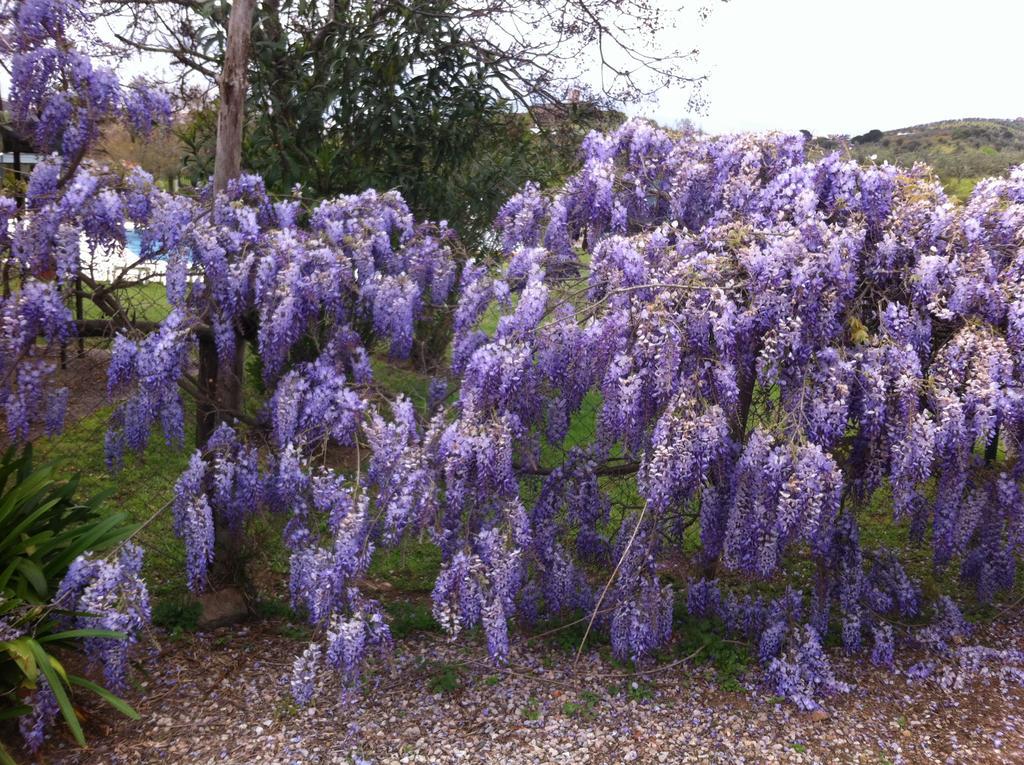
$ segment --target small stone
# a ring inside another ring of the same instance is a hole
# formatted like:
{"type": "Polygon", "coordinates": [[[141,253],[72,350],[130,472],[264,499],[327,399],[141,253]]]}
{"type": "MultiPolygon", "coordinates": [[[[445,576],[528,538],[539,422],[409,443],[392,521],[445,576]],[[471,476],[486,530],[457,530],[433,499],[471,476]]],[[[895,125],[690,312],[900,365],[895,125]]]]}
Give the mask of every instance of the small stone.
{"type": "Polygon", "coordinates": [[[206,630],[237,623],[249,615],[248,605],[243,593],[237,588],[229,587],[223,589],[205,593],[199,596],[199,604],[201,609],[197,624],[200,629],[206,630]]]}

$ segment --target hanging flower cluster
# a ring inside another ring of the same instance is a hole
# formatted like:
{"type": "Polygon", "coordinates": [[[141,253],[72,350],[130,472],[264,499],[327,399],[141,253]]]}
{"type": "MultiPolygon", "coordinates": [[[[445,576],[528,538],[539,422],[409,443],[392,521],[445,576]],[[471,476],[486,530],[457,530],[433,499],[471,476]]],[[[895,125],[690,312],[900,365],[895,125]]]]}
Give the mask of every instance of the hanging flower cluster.
{"type": "MultiPolygon", "coordinates": [[[[98,558],[89,553],[78,556],[71,563],[46,609],[54,614],[58,632],[84,631],[80,644],[89,663],[102,671],[106,688],[121,694],[127,689],[127,671],[130,647],[139,641],[143,628],[150,623],[150,602],[147,588],[141,577],[142,550],[131,543],[125,543],[116,557],[109,560],[98,558]],[[103,632],[110,636],[96,636],[103,632]]],[[[18,717],[19,729],[27,749],[34,753],[40,748],[60,713],[59,702],[47,678],[41,672],[35,682],[35,689],[24,699],[31,712],[18,717]]],[[[31,633],[31,625],[6,617],[0,621],[0,638],[11,642],[31,633]]]]}
{"type": "MultiPolygon", "coordinates": [[[[304,445],[327,438],[350,444],[365,406],[350,384],[365,385],[373,380],[366,343],[386,338],[393,356],[406,359],[411,352],[416,326],[428,308],[447,304],[457,269],[448,228],[416,225],[400,195],[371,193],[322,203],[310,213],[310,228],[297,227],[298,203],[272,203],[260,178],[245,175],[229,183],[227,192],[212,200],[193,200],[155,191],[150,197],[150,220],[142,235],[143,247],[168,256],[168,296],[175,309],[157,332],[140,341],[119,338],[111,379],[132,393],[120,407],[114,431],[148,433],[159,416],[169,439],[180,434],[181,413],[179,385],[189,345],[204,336],[212,338],[221,359],[227,362],[247,336],[254,333],[265,385],[275,392],[268,413],[279,448],[291,442],[304,445]],[[203,212],[212,203],[212,216],[203,212]],[[181,352],[172,357],[165,348],[181,352]]],[[[127,437],[110,439],[109,459],[118,461],[125,447],[139,449],[146,442],[127,437]]]]}
{"type": "Polygon", "coordinates": [[[124,639],[91,637],[84,640],[85,652],[91,660],[102,667],[107,687],[121,694],[126,688],[128,652],[131,645],[138,641],[141,630],[151,621],[148,591],[141,577],[142,549],[132,544],[126,544],[115,560],[94,559],[87,554],[73,560],[52,601],[63,611],[69,614],[64,620],[66,629],[101,630],[123,633],[124,639]]]}
{"type": "Polygon", "coordinates": [[[170,121],[170,102],[165,94],[136,83],[126,89],[112,70],[96,65],[91,58],[72,44],[74,36],[88,36],[91,20],[80,3],[70,0],[26,0],[4,10],[15,18],[6,20],[15,32],[4,40],[4,53],[10,56],[11,87],[10,102],[15,123],[32,129],[33,144],[43,152],[60,152],[62,173],[79,162],[91,143],[97,138],[102,120],[112,117],[124,120],[140,133],[147,133],[155,124],[170,121]]]}

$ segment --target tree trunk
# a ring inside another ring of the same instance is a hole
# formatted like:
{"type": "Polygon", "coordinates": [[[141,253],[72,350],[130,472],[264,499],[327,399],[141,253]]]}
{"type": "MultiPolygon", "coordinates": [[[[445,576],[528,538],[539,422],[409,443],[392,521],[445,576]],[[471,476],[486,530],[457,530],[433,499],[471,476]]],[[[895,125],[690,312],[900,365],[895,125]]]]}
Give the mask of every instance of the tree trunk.
{"type": "MultiPolygon", "coordinates": [[[[242,144],[247,77],[247,66],[251,44],[251,32],[256,0],[234,0],[229,16],[227,45],[220,82],[220,94],[213,188],[214,196],[226,189],[229,181],[241,173],[242,144]]],[[[240,411],[242,396],[242,370],[244,363],[245,339],[236,333],[234,358],[230,368],[221,370],[216,346],[211,340],[201,340],[199,346],[200,388],[202,395],[197,403],[196,442],[199,449],[208,441],[224,412],[240,411]]]]}
{"type": "Polygon", "coordinates": [[[730,429],[733,440],[740,444],[744,443],[753,396],[756,385],[756,359],[760,349],[760,342],[756,352],[751,359],[749,368],[740,367],[737,372],[737,386],[739,390],[738,402],[734,418],[730,424],[730,429]]]}
{"type": "Polygon", "coordinates": [[[217,410],[216,401],[218,369],[218,354],[213,338],[209,336],[200,335],[198,341],[199,368],[198,373],[198,387],[201,394],[196,402],[197,420],[196,436],[197,448],[202,448],[206,443],[217,425],[217,410]]]}
{"type": "Polygon", "coordinates": [[[225,189],[229,180],[237,177],[241,170],[242,145],[245,99],[247,87],[247,67],[250,49],[252,22],[257,0],[234,0],[229,16],[227,44],[220,84],[220,95],[214,177],[214,192],[219,193],[225,189]]]}
{"type": "MultiPolygon", "coordinates": [[[[227,43],[221,76],[213,189],[214,200],[241,171],[247,66],[251,44],[251,33],[256,0],[234,0],[230,9],[227,43]]],[[[234,354],[230,364],[222,364],[213,337],[201,336],[199,342],[199,379],[200,395],[197,401],[196,441],[199,448],[204,446],[221,419],[241,410],[245,338],[235,329],[234,354]]],[[[247,589],[241,531],[215,521],[215,553],[210,578],[215,590],[201,597],[200,623],[208,627],[236,622],[249,613],[243,591],[247,589]]]]}

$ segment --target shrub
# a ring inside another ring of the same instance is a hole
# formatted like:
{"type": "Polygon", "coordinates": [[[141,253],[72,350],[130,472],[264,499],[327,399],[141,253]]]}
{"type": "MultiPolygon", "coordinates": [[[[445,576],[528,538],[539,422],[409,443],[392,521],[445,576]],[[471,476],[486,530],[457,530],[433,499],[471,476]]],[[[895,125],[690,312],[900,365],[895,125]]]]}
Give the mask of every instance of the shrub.
{"type": "Polygon", "coordinates": [[[881,130],[873,129],[866,133],[852,137],[851,141],[856,144],[860,144],[873,143],[877,142],[883,138],[884,134],[881,130]]]}

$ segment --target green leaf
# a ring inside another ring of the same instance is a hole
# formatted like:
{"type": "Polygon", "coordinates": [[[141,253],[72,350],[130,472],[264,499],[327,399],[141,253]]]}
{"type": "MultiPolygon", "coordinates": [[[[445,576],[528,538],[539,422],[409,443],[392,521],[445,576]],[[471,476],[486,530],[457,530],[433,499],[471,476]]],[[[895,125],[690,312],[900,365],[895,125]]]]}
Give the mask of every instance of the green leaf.
{"type": "Polygon", "coordinates": [[[106,501],[114,495],[115,489],[111,487],[108,487],[91,496],[83,504],[83,506],[94,511],[101,507],[106,501]]]}
{"type": "Polygon", "coordinates": [[[16,705],[2,709],[0,709],[0,721],[16,718],[25,714],[33,712],[32,707],[22,704],[16,704],[16,705]]]}
{"type": "Polygon", "coordinates": [[[99,685],[79,676],[71,675],[69,678],[70,683],[87,689],[95,693],[117,710],[131,719],[136,720],[140,719],[139,714],[128,704],[120,698],[106,689],[99,685]]]}
{"type": "Polygon", "coordinates": [[[23,573],[38,595],[45,597],[48,591],[48,586],[46,578],[43,572],[35,562],[29,558],[19,558],[17,561],[17,568],[23,573]]]}
{"type": "Polygon", "coordinates": [[[56,563],[63,567],[67,567],[77,557],[87,551],[105,549],[133,533],[136,527],[120,525],[128,518],[126,513],[120,512],[113,514],[96,524],[92,531],[82,536],[77,543],[71,546],[56,563]]]}
{"type": "Polygon", "coordinates": [[[16,640],[3,643],[0,643],[0,649],[4,650],[15,662],[30,681],[34,682],[38,672],[38,668],[31,649],[28,644],[30,638],[23,637],[16,640]]]}
{"type": "Polygon", "coordinates": [[[6,554],[12,556],[26,555],[41,559],[45,557],[45,553],[54,547],[54,532],[50,529],[46,529],[30,537],[24,539],[6,554]],[[38,555],[41,551],[44,555],[38,555]]]}
{"type": "Polygon", "coordinates": [[[0,502],[0,527],[6,527],[11,521],[7,519],[14,514],[24,500],[40,491],[50,481],[50,471],[44,469],[33,474],[13,487],[11,491],[6,494],[0,502]]]}
{"type": "Polygon", "coordinates": [[[39,667],[50,686],[63,716],[77,743],[81,746],[85,746],[85,738],[79,721],[65,689],[55,669],[60,666],[60,673],[65,674],[62,667],[45,650],[37,641],[29,639],[28,643],[39,667]]]}
{"type": "Polygon", "coordinates": [[[17,540],[23,532],[60,502],[60,498],[56,498],[45,503],[36,509],[13,528],[0,543],[0,552],[17,540]]]}
{"type": "Polygon", "coordinates": [[[16,447],[11,446],[7,449],[3,456],[0,466],[0,490],[6,490],[8,478],[17,471],[24,460],[24,457],[20,458],[16,458],[16,447]]]}
{"type": "Polygon", "coordinates": [[[1,742],[0,745],[0,765],[18,765],[9,754],[1,742]]]}
{"type": "Polygon", "coordinates": [[[18,561],[17,557],[9,563],[7,567],[0,575],[0,591],[3,591],[7,586],[10,579],[17,567],[18,561]]]}
{"type": "Polygon", "coordinates": [[[22,457],[17,466],[18,472],[18,478],[19,482],[25,480],[30,473],[32,466],[32,458],[33,448],[31,442],[26,444],[26,445],[22,453],[22,457]]]}
{"type": "Polygon", "coordinates": [[[47,635],[37,639],[40,644],[62,640],[76,638],[107,638],[121,640],[127,640],[127,634],[117,631],[97,629],[74,629],[47,635]]]}
{"type": "Polygon", "coordinates": [[[58,674],[66,685],[68,682],[68,676],[66,671],[60,661],[55,658],[52,654],[47,654],[49,657],[50,665],[58,674]]]}

